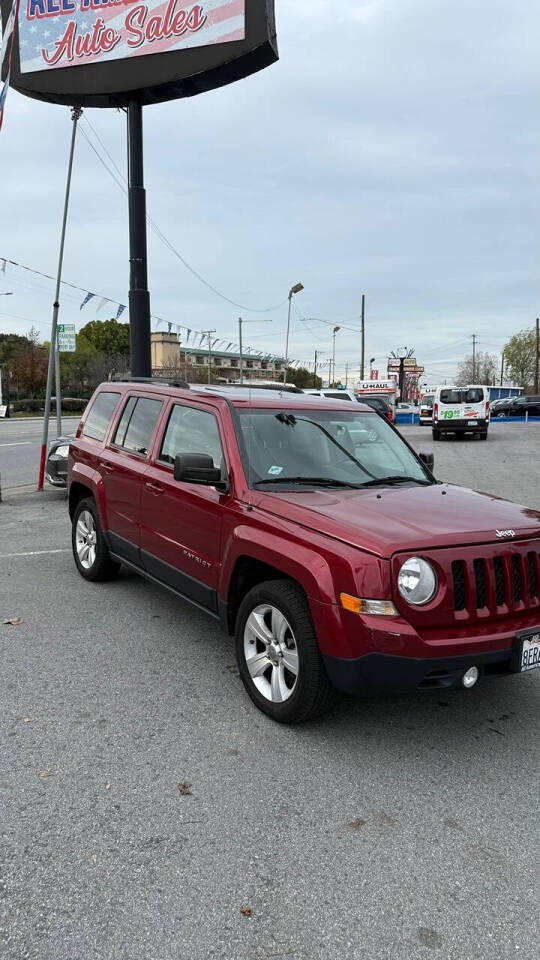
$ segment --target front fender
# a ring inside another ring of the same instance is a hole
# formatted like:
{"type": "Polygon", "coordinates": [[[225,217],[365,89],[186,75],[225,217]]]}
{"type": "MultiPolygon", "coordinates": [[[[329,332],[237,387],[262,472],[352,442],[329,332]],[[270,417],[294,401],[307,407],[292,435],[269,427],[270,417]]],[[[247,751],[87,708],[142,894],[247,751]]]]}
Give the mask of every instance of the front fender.
{"type": "Polygon", "coordinates": [[[97,504],[101,526],[105,532],[108,528],[108,521],[103,479],[100,473],[89,465],[76,461],[69,465],[69,481],[68,485],[70,493],[73,484],[77,483],[89,488],[97,504]]]}

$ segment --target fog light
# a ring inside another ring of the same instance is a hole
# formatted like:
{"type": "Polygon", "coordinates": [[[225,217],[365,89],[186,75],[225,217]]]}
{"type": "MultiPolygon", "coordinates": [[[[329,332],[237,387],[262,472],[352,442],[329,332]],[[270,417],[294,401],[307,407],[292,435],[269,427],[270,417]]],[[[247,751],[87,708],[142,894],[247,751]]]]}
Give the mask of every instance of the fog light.
{"type": "Polygon", "coordinates": [[[477,666],[472,666],[463,674],[462,679],[462,683],[465,688],[468,689],[472,688],[477,682],[479,678],[479,670],[477,666]]]}

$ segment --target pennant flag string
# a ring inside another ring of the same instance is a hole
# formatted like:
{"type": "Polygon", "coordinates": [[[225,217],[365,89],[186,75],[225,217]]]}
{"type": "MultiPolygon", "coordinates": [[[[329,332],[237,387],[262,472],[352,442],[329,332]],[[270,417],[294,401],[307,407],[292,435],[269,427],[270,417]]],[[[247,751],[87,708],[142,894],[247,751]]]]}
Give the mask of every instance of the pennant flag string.
{"type": "Polygon", "coordinates": [[[96,296],[92,293],[87,291],[86,295],[80,305],[80,310],[82,310],[85,305],[93,298],[96,296]]]}

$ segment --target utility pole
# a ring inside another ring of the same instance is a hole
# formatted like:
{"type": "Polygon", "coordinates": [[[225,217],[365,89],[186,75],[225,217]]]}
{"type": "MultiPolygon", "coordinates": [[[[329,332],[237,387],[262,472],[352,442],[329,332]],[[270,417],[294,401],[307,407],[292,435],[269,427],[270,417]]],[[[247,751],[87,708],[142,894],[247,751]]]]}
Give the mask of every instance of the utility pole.
{"type": "Polygon", "coordinates": [[[476,379],[476,353],[477,335],[473,333],[472,338],[472,382],[475,383],[476,379]]]}
{"type": "Polygon", "coordinates": [[[363,293],[362,298],[361,328],[361,375],[360,379],[364,381],[365,363],[365,296],[363,293]]]}
{"type": "Polygon", "coordinates": [[[314,355],[314,370],[313,387],[316,388],[317,369],[318,351],[316,348],[314,355]]]}
{"type": "Polygon", "coordinates": [[[345,385],[348,390],[348,372],[349,364],[350,363],[346,362],[346,366],[345,370],[346,374],[346,383],[345,385]]]}
{"type": "Polygon", "coordinates": [[[211,382],[211,363],[212,359],[211,344],[211,335],[217,331],[214,329],[202,332],[208,337],[208,384],[212,383],[211,382]]]}
{"type": "Polygon", "coordinates": [[[242,332],[242,324],[243,322],[241,316],[238,320],[239,326],[239,341],[240,363],[240,384],[243,385],[243,355],[242,332]]]}
{"type": "Polygon", "coordinates": [[[339,325],[333,328],[333,347],[332,370],[332,382],[335,382],[335,348],[336,334],[340,329],[339,325]]]}
{"type": "Polygon", "coordinates": [[[535,384],[534,391],[537,396],[539,392],[539,376],[540,354],[540,321],[538,317],[536,320],[536,348],[535,371],[535,384]]]}
{"type": "Polygon", "coordinates": [[[500,385],[502,388],[504,377],[504,362],[505,358],[504,353],[504,349],[503,349],[501,357],[501,366],[500,381],[500,385]]]}

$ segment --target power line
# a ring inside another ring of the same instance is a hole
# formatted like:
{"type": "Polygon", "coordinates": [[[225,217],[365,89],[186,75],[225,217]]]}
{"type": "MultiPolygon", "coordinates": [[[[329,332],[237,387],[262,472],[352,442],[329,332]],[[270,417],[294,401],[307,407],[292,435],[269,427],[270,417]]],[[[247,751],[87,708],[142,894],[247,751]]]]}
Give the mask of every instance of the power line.
{"type": "MultiPolygon", "coordinates": [[[[259,313],[267,313],[280,309],[287,301],[287,296],[279,303],[270,307],[253,308],[237,302],[228,297],[209,282],[184,258],[162,231],[158,225],[148,214],[146,219],[149,226],[160,240],[167,248],[182,264],[194,276],[209,290],[229,304],[245,311],[259,313]]],[[[111,170],[84,130],[81,130],[85,139],[111,177],[120,188],[124,194],[127,194],[124,177],[120,172],[110,154],[105,147],[101,139],[88,119],[85,119],[110,159],[115,169],[111,170]]]]}

